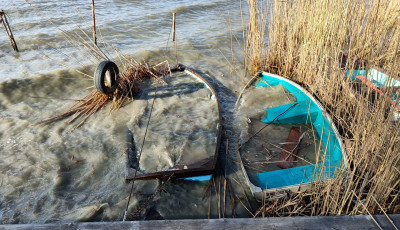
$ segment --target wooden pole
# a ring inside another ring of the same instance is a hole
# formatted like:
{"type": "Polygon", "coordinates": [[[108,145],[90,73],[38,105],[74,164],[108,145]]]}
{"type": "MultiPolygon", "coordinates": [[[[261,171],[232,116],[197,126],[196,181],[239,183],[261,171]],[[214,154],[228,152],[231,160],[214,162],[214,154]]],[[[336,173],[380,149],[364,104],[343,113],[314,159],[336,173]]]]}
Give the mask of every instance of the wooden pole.
{"type": "Polygon", "coordinates": [[[97,40],[96,31],[95,16],[95,9],[94,0],[92,0],[92,13],[93,29],[93,37],[94,43],[97,47],[97,40]]]}
{"type": "Polygon", "coordinates": [[[1,10],[0,13],[0,20],[2,23],[5,29],[10,40],[11,44],[13,48],[16,52],[19,52],[17,45],[13,36],[13,34],[10,27],[5,13],[4,10],[1,10]]]}
{"type": "Polygon", "coordinates": [[[175,34],[176,20],[176,12],[173,12],[173,17],[172,32],[172,41],[175,41],[175,34]]]}

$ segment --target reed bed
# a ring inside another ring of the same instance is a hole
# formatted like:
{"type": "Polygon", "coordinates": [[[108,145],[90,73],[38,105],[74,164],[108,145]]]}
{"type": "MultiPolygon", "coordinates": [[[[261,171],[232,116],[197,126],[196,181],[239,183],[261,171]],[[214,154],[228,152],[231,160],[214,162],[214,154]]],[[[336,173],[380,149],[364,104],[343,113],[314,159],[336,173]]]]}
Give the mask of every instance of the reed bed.
{"type": "MultiPolygon", "coordinates": [[[[262,29],[249,29],[248,42],[253,43],[254,37],[268,36],[268,44],[260,47],[260,42],[252,45],[266,51],[265,55],[259,57],[260,52],[248,51],[248,55],[260,60],[260,62],[250,62],[250,69],[263,70],[283,76],[298,82],[316,96],[327,109],[339,129],[345,145],[348,167],[344,168],[341,176],[323,183],[315,183],[308,192],[289,195],[281,200],[267,201],[255,215],[260,216],[305,215],[343,215],[400,213],[400,164],[399,123],[394,121],[393,115],[394,107],[383,97],[378,97],[370,90],[361,94],[354,90],[353,83],[344,77],[344,71],[354,69],[357,60],[365,60],[366,65],[376,65],[384,69],[392,76],[397,76],[400,72],[400,2],[387,0],[373,1],[350,0],[318,1],[301,0],[283,1],[277,0],[263,1],[264,8],[260,7],[260,1],[250,0],[250,14],[270,15],[268,23],[268,32],[261,35],[262,29]],[[342,70],[339,61],[340,51],[348,52],[349,60],[342,70]],[[259,3],[259,11],[251,10],[255,1],[259,3]],[[370,102],[374,97],[374,103],[370,102]]],[[[250,15],[250,22],[256,18],[267,18],[259,15],[250,15]]]]}
{"type": "Polygon", "coordinates": [[[249,66],[249,74],[253,75],[262,68],[262,48],[264,45],[264,38],[265,30],[264,32],[265,24],[264,15],[259,11],[263,8],[258,3],[258,1],[248,1],[248,3],[250,14],[248,30],[246,44],[246,51],[247,53],[245,61],[246,62],[245,67],[249,66]]]}

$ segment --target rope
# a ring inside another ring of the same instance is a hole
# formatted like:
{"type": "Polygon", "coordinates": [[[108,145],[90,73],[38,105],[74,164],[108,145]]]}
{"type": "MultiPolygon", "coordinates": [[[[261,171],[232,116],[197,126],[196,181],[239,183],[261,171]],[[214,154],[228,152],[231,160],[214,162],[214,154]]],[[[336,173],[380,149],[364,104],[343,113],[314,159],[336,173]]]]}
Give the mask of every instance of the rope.
{"type": "Polygon", "coordinates": [[[129,196],[128,201],[124,214],[123,221],[125,221],[126,220],[127,212],[132,194],[133,189],[134,187],[134,183],[137,173],[137,172],[139,169],[139,164],[141,156],[143,149],[144,144],[146,137],[147,132],[151,117],[154,104],[158,89],[158,85],[157,84],[156,90],[154,94],[152,103],[149,116],[146,127],[144,136],[141,147],[140,152],[138,158],[136,170],[133,178],[129,196]]]}
{"type": "Polygon", "coordinates": [[[266,124],[266,125],[253,135],[245,142],[240,146],[239,146],[238,150],[244,145],[250,141],[252,139],[264,129],[270,125],[281,116],[285,114],[291,110],[292,109],[300,103],[295,103],[283,112],[277,116],[270,122],[266,124]]]}
{"type": "Polygon", "coordinates": [[[133,214],[132,218],[133,218],[139,215],[148,205],[154,198],[156,195],[160,193],[169,182],[172,177],[173,177],[174,173],[172,173],[168,178],[166,182],[160,184],[158,188],[146,201],[141,207],[137,209],[135,213],[133,214]]]}

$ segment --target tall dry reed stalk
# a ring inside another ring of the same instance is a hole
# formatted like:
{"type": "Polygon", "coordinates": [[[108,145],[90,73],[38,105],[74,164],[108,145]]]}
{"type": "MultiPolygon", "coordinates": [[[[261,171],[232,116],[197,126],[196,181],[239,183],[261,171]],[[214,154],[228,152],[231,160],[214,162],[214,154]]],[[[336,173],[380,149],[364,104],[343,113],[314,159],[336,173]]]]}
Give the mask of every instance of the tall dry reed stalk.
{"type": "MultiPolygon", "coordinates": [[[[308,193],[296,194],[292,198],[298,202],[292,203],[293,209],[274,209],[264,206],[262,210],[270,210],[259,215],[329,215],[383,214],[400,212],[400,164],[399,123],[392,122],[393,106],[383,97],[378,97],[369,89],[363,94],[357,94],[352,88],[353,83],[344,77],[344,73],[339,64],[339,52],[344,51],[350,55],[345,69],[351,71],[357,58],[385,69],[392,76],[397,76],[400,72],[400,2],[387,0],[374,1],[352,0],[319,1],[301,0],[284,1],[271,0],[267,5],[270,13],[268,36],[268,45],[262,48],[267,51],[265,70],[287,77],[300,83],[316,96],[327,109],[339,129],[344,141],[348,164],[343,175],[326,183],[316,183],[308,193]],[[375,98],[374,103],[370,101],[371,96],[375,98]]],[[[259,30],[249,30],[249,38],[256,38],[263,36],[259,30]]],[[[261,58],[257,52],[248,51],[248,55],[254,59],[261,58]]],[[[258,13],[252,10],[254,4],[249,2],[250,13],[258,13]]],[[[261,16],[250,15],[250,23],[256,18],[261,16]]],[[[283,204],[270,201],[266,205],[283,204]]],[[[258,46],[257,39],[255,39],[253,45],[258,46]]]]}
{"type": "Polygon", "coordinates": [[[249,67],[249,71],[251,75],[252,75],[261,70],[263,65],[263,61],[264,57],[262,49],[264,45],[264,32],[265,24],[266,20],[264,20],[264,14],[260,11],[262,11],[262,5],[259,4],[257,0],[248,0],[249,12],[250,17],[249,22],[247,34],[245,52],[247,54],[245,58],[245,66],[249,67]]]}

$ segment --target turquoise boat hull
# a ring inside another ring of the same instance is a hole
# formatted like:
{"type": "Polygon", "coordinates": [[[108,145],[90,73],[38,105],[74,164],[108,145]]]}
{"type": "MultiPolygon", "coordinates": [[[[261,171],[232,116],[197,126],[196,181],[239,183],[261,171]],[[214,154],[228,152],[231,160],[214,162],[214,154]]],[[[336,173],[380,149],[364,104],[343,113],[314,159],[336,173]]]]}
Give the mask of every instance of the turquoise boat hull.
{"type": "Polygon", "coordinates": [[[271,87],[281,85],[289,92],[295,96],[296,100],[295,102],[271,108],[266,109],[266,115],[261,121],[267,124],[310,124],[319,136],[322,143],[319,154],[323,154],[323,159],[314,164],[271,171],[261,172],[257,173],[257,184],[252,184],[248,178],[245,168],[242,163],[242,169],[249,183],[252,192],[258,199],[262,199],[266,194],[289,190],[304,190],[313,182],[318,181],[322,181],[339,176],[345,167],[346,157],[341,138],[336,127],[322,105],[308,92],[299,85],[294,82],[280,76],[268,73],[261,73],[246,85],[248,86],[263,87],[267,91],[271,87]]]}

